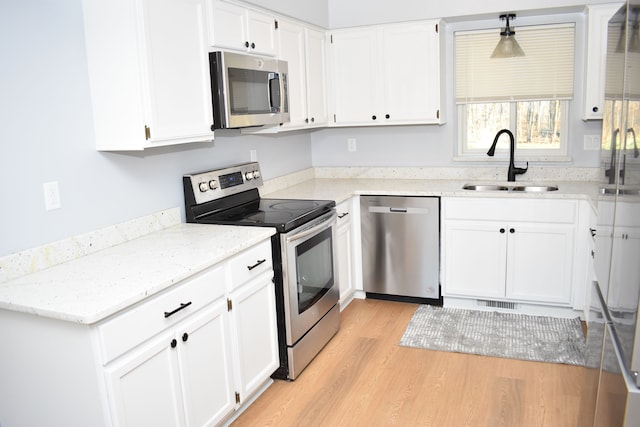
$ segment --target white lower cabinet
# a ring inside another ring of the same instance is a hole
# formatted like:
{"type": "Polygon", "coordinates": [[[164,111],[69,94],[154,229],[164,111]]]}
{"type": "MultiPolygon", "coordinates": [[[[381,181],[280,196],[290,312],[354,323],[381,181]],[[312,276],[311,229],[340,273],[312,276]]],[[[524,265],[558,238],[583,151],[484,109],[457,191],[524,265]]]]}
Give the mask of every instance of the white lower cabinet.
{"type": "Polygon", "coordinates": [[[338,215],[337,232],[337,243],[336,245],[338,277],[340,292],[340,299],[341,309],[345,308],[354,296],[355,288],[355,271],[353,227],[355,222],[353,210],[353,198],[336,205],[336,211],[338,215]]]}
{"type": "Polygon", "coordinates": [[[279,356],[277,342],[277,328],[276,321],[274,284],[271,280],[273,276],[270,272],[244,286],[231,294],[231,315],[233,335],[236,339],[235,343],[237,347],[234,362],[237,366],[237,376],[236,385],[239,401],[243,402],[259,388],[264,382],[277,368],[279,364],[279,356]]]}
{"type": "MultiPolygon", "coordinates": [[[[107,391],[115,424],[121,426],[210,426],[220,423],[257,391],[267,381],[278,365],[277,329],[270,241],[266,241],[234,257],[229,261],[180,286],[189,287],[192,292],[182,292],[178,289],[157,298],[170,308],[164,311],[165,320],[175,316],[185,316],[151,339],[141,343],[105,365],[107,391]],[[198,298],[208,298],[210,288],[218,288],[218,298],[198,311],[190,312],[191,307],[198,308],[198,298]]],[[[143,328],[156,329],[148,315],[162,315],[155,300],[150,301],[99,326],[107,357],[117,356],[110,348],[124,348],[117,343],[120,333],[143,328]],[[155,308],[153,313],[145,309],[149,303],[155,308]]]]}
{"type": "Polygon", "coordinates": [[[640,205],[636,203],[629,203],[620,201],[614,206],[614,202],[600,201],[598,205],[598,222],[596,229],[595,269],[598,282],[609,307],[614,311],[621,312],[633,312],[637,311],[638,287],[634,285],[640,282],[640,265],[637,261],[640,256],[640,228],[634,226],[640,213],[640,205]],[[610,280],[617,284],[609,290],[610,280]],[[612,258],[614,263],[609,265],[612,258]]]}
{"type": "Polygon", "coordinates": [[[444,296],[449,296],[527,302],[568,306],[572,304],[575,237],[576,233],[577,203],[572,201],[497,199],[457,199],[447,198],[443,203],[444,296]]]}
{"type": "Polygon", "coordinates": [[[233,410],[235,403],[232,378],[231,349],[226,300],[221,299],[177,326],[175,329],[165,332],[149,342],[133,350],[119,361],[113,363],[106,368],[107,385],[111,392],[115,425],[132,426],[201,426],[214,425],[233,410]]]}
{"type": "Polygon", "coordinates": [[[15,344],[0,353],[0,423],[3,427],[76,426],[174,427],[179,426],[199,427],[219,425],[229,421],[236,412],[243,409],[271,383],[270,375],[277,369],[279,362],[271,241],[265,240],[230,258],[191,276],[162,291],[93,324],[84,324],[9,310],[0,310],[0,325],[12,325],[0,328],[0,341],[15,344]],[[39,410],[32,410],[35,401],[39,410]]]}

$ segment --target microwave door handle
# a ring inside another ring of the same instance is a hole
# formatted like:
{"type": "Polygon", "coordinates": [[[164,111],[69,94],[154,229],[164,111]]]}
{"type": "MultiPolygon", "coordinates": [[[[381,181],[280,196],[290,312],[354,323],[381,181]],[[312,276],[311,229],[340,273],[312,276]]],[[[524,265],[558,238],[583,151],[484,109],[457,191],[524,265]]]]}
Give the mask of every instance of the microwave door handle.
{"type": "Polygon", "coordinates": [[[280,90],[279,73],[269,73],[268,77],[269,81],[269,103],[271,112],[279,112],[280,108],[280,90]]]}
{"type": "Polygon", "coordinates": [[[296,241],[303,239],[322,230],[330,227],[332,222],[337,216],[337,212],[332,212],[332,214],[323,221],[318,224],[314,226],[301,231],[301,232],[286,238],[286,242],[289,244],[296,241]]]}

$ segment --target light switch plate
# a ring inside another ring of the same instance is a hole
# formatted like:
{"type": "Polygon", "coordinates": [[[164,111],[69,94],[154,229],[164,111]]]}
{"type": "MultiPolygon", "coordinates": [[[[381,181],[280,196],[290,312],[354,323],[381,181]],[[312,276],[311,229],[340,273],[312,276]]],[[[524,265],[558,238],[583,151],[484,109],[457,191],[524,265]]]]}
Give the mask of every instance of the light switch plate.
{"type": "Polygon", "coordinates": [[[43,184],[44,195],[45,203],[45,209],[48,211],[61,208],[61,204],[60,195],[59,184],[57,180],[52,182],[48,182],[43,184]]]}

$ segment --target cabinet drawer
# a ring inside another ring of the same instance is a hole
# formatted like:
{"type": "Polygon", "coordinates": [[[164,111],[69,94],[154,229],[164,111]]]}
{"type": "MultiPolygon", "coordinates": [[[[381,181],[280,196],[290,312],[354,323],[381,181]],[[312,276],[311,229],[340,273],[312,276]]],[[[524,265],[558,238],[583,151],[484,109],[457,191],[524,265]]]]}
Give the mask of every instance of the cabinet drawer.
{"type": "Polygon", "coordinates": [[[270,240],[267,240],[237,255],[230,259],[229,263],[232,287],[235,288],[239,286],[264,272],[272,269],[272,259],[271,244],[270,240]]]}
{"type": "Polygon", "coordinates": [[[216,299],[224,295],[225,291],[225,277],[224,264],[214,268],[187,280],[165,292],[113,318],[98,326],[98,332],[102,345],[103,360],[105,364],[137,345],[178,322],[216,299]]]}
{"type": "Polygon", "coordinates": [[[351,203],[351,199],[346,201],[342,202],[336,206],[336,211],[338,216],[337,219],[337,223],[338,227],[345,224],[349,224],[351,222],[352,214],[351,203]]]}
{"type": "Polygon", "coordinates": [[[576,200],[541,199],[533,200],[529,199],[479,198],[446,198],[443,203],[443,214],[446,219],[509,221],[541,222],[546,223],[575,223],[577,214],[577,204],[576,200]]]}

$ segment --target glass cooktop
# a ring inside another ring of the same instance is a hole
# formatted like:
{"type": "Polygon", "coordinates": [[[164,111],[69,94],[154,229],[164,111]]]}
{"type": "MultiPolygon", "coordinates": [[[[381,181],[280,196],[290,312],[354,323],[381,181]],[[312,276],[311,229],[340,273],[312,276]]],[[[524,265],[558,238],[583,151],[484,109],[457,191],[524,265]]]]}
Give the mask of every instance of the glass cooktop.
{"type": "Polygon", "coordinates": [[[334,200],[304,200],[282,199],[261,199],[198,218],[197,223],[232,225],[261,226],[277,228],[282,233],[293,229],[331,210],[335,205],[334,200]]]}

